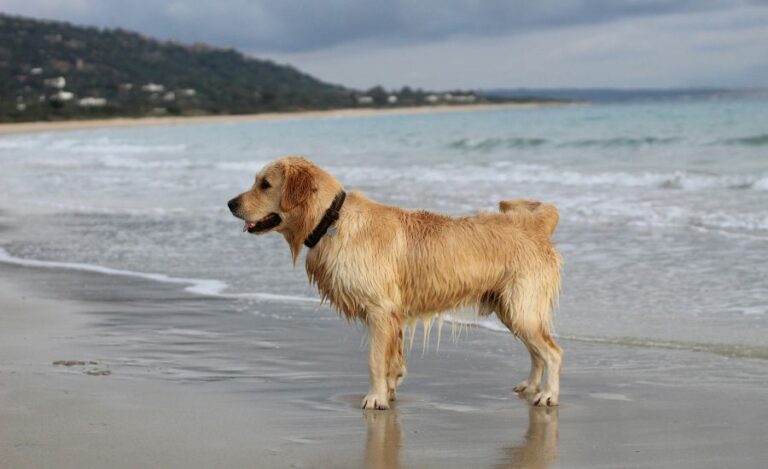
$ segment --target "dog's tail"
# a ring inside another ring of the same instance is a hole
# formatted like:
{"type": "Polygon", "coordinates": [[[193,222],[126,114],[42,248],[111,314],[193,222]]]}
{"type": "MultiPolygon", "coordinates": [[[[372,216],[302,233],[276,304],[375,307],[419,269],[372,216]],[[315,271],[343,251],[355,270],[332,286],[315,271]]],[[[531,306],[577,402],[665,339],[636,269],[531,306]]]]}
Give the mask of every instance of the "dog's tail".
{"type": "Polygon", "coordinates": [[[554,205],[547,203],[525,199],[517,199],[515,200],[504,200],[500,201],[499,206],[500,211],[505,214],[514,216],[524,223],[534,224],[544,230],[550,238],[554,232],[559,222],[559,213],[554,205]]]}

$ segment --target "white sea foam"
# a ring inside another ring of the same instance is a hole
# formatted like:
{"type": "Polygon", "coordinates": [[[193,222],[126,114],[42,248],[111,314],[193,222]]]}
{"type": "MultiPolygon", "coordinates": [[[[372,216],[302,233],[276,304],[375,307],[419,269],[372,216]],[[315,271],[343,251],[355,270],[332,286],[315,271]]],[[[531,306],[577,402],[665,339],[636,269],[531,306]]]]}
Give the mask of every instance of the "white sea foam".
{"type": "Polygon", "coordinates": [[[126,156],[118,156],[114,154],[108,153],[107,154],[95,156],[91,155],[79,155],[75,157],[58,156],[47,158],[39,158],[31,162],[37,166],[57,168],[85,168],[89,169],[110,168],[137,170],[174,169],[203,168],[211,168],[211,163],[192,161],[185,158],[161,159],[143,159],[126,156]]]}
{"type": "Polygon", "coordinates": [[[494,317],[484,318],[472,318],[471,315],[467,316],[458,316],[446,314],[444,319],[449,322],[462,325],[475,326],[484,329],[496,332],[509,332],[508,328],[502,324],[499,320],[494,317]]]}
{"type": "Polygon", "coordinates": [[[70,203],[54,201],[50,202],[39,202],[35,205],[45,208],[42,210],[51,209],[55,209],[58,213],[67,212],[79,214],[94,215],[147,216],[151,217],[172,216],[187,216],[191,214],[197,216],[203,213],[216,213],[226,209],[219,205],[211,205],[205,206],[201,205],[189,207],[161,207],[155,206],[133,207],[111,207],[81,204],[70,203]]]}
{"type": "Polygon", "coordinates": [[[111,153],[129,153],[133,154],[154,153],[177,153],[183,151],[187,148],[187,144],[157,144],[135,143],[104,137],[78,139],[64,136],[57,133],[50,133],[31,136],[21,136],[5,137],[0,139],[0,150],[35,149],[39,149],[61,153],[96,153],[100,154],[111,153]]]}
{"type": "Polygon", "coordinates": [[[0,139],[0,150],[14,150],[35,148],[40,145],[40,138],[36,137],[28,138],[30,137],[4,137],[0,139]]]}
{"type": "MultiPolygon", "coordinates": [[[[327,167],[330,171],[347,183],[356,184],[367,184],[390,180],[403,180],[435,184],[455,183],[460,184],[488,183],[511,184],[550,184],[560,186],[583,187],[605,187],[650,188],[692,191],[715,189],[748,190],[768,190],[768,174],[708,174],[683,171],[662,172],[646,171],[631,172],[625,171],[609,171],[587,172],[561,168],[540,164],[499,162],[489,165],[441,164],[429,166],[416,165],[406,166],[345,166],[327,167]]],[[[260,169],[264,163],[252,164],[235,163],[231,169],[260,169]]]]}
{"type": "Polygon", "coordinates": [[[765,315],[768,308],[764,307],[754,306],[750,306],[752,307],[745,307],[741,309],[741,314],[752,316],[758,316],[765,315]]]}
{"type": "Polygon", "coordinates": [[[150,280],[159,282],[186,285],[185,291],[201,295],[218,296],[228,286],[219,280],[205,279],[178,278],[158,273],[146,273],[112,268],[90,264],[39,260],[19,258],[11,255],[4,249],[0,247],[0,262],[28,267],[63,269],[97,273],[108,275],[125,276],[150,280]]]}
{"type": "Polygon", "coordinates": [[[172,328],[156,330],[155,333],[163,335],[187,336],[194,337],[216,337],[220,335],[214,332],[195,329],[179,328],[172,328]]]}
{"type": "Polygon", "coordinates": [[[630,401],[632,400],[625,395],[616,393],[590,393],[589,396],[596,399],[606,400],[625,401],[630,401]]]}
{"type": "Polygon", "coordinates": [[[133,158],[115,156],[108,154],[98,159],[97,163],[105,167],[112,168],[135,169],[139,170],[144,169],[171,169],[186,168],[205,167],[210,166],[207,164],[194,162],[187,159],[144,160],[133,158]]]}
{"type": "Polygon", "coordinates": [[[753,183],[752,187],[757,190],[761,190],[768,191],[768,176],[764,176],[759,179],[753,183]]]}
{"type": "MultiPolygon", "coordinates": [[[[618,171],[589,173],[555,168],[547,165],[498,163],[491,166],[484,167],[450,166],[446,165],[409,171],[400,171],[414,174],[417,179],[432,183],[451,181],[462,182],[485,182],[490,181],[514,183],[545,183],[568,186],[587,187],[593,186],[646,187],[688,190],[695,191],[715,188],[732,189],[753,189],[764,190],[768,188],[768,175],[747,175],[743,174],[725,175],[712,175],[678,171],[665,173],[659,172],[634,172],[618,171]]],[[[378,169],[372,173],[380,175],[378,169]]]]}
{"type": "Polygon", "coordinates": [[[48,138],[35,140],[36,145],[49,150],[60,152],[75,153],[80,154],[85,153],[112,154],[116,153],[123,154],[127,153],[132,154],[157,153],[175,153],[183,151],[188,147],[184,144],[151,144],[127,142],[113,139],[106,137],[81,139],[61,138],[50,136],[48,138]]]}
{"type": "Polygon", "coordinates": [[[729,235],[750,235],[757,236],[768,231],[768,211],[755,208],[736,211],[729,209],[718,210],[710,208],[703,210],[667,202],[656,204],[649,201],[639,201],[634,198],[621,195],[612,194],[605,196],[586,195],[560,199],[557,204],[563,219],[580,223],[593,224],[626,224],[642,227],[690,227],[695,229],[729,235]]]}
{"type": "Polygon", "coordinates": [[[253,173],[260,171],[268,161],[213,162],[207,161],[195,161],[185,158],[146,159],[122,155],[109,152],[105,152],[100,155],[85,155],[79,154],[75,157],[68,157],[60,155],[53,157],[35,159],[32,163],[38,166],[60,168],[58,167],[92,168],[96,169],[103,168],[111,168],[137,170],[172,169],[213,169],[225,171],[239,171],[253,173]]]}
{"type": "Polygon", "coordinates": [[[172,277],[165,274],[155,273],[149,273],[117,269],[91,264],[69,262],[47,261],[21,258],[11,255],[4,249],[0,247],[0,262],[28,267],[62,269],[138,278],[165,283],[188,285],[183,289],[190,293],[209,296],[238,299],[250,299],[263,301],[297,303],[305,303],[320,304],[319,298],[291,295],[258,292],[246,293],[224,293],[228,285],[223,281],[212,279],[199,279],[176,277],[172,277]]]}
{"type": "Polygon", "coordinates": [[[220,295],[230,298],[253,299],[257,300],[279,302],[287,302],[292,303],[296,302],[301,303],[306,303],[319,304],[321,299],[317,298],[293,295],[287,295],[268,293],[233,293],[231,294],[224,294],[220,295]]]}
{"type": "Polygon", "coordinates": [[[217,169],[228,171],[242,171],[252,173],[256,173],[260,171],[269,161],[233,161],[231,162],[221,162],[214,165],[217,169]]]}

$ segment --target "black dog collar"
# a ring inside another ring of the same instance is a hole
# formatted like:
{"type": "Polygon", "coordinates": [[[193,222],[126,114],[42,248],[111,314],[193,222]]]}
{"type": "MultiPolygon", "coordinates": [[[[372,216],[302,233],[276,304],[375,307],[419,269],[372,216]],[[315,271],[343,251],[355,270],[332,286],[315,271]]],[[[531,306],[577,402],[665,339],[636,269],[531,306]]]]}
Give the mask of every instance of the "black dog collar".
{"type": "Polygon", "coordinates": [[[340,210],[346,198],[346,193],[342,190],[334,199],[330,207],[326,210],[324,215],[318,224],[305,240],[304,245],[311,249],[318,243],[327,232],[330,227],[338,220],[340,210]]]}

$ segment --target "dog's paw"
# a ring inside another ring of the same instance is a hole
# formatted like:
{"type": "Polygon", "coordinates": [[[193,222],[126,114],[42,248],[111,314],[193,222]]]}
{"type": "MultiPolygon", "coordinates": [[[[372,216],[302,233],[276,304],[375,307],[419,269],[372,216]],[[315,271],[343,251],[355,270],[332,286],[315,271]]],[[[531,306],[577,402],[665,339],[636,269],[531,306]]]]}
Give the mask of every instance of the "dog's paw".
{"type": "Polygon", "coordinates": [[[558,396],[553,393],[544,391],[537,394],[533,397],[532,404],[537,407],[553,407],[558,405],[558,396]]]}
{"type": "Polygon", "coordinates": [[[533,386],[529,384],[527,380],[525,380],[513,388],[513,392],[524,394],[535,393],[539,391],[539,386],[537,385],[533,386]]]}
{"type": "Polygon", "coordinates": [[[388,399],[378,395],[374,393],[370,393],[364,397],[361,405],[362,409],[371,410],[386,410],[390,408],[389,404],[388,399]]]}

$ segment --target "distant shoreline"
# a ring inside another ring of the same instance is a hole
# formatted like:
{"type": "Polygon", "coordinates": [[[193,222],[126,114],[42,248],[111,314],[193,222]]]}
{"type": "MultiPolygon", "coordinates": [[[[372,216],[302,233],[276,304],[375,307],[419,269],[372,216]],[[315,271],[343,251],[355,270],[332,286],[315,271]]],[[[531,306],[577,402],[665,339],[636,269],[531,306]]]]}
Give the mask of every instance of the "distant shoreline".
{"type": "Polygon", "coordinates": [[[502,109],[522,109],[569,105],[574,103],[564,102],[533,102],[531,103],[484,103],[464,105],[444,105],[389,108],[351,108],[327,110],[261,113],[253,114],[162,117],[114,118],[103,119],[29,122],[0,124],[0,135],[6,135],[28,133],[69,131],[105,128],[122,128],[205,123],[255,121],[279,121],[288,120],[389,115],[405,115],[502,109]]]}

